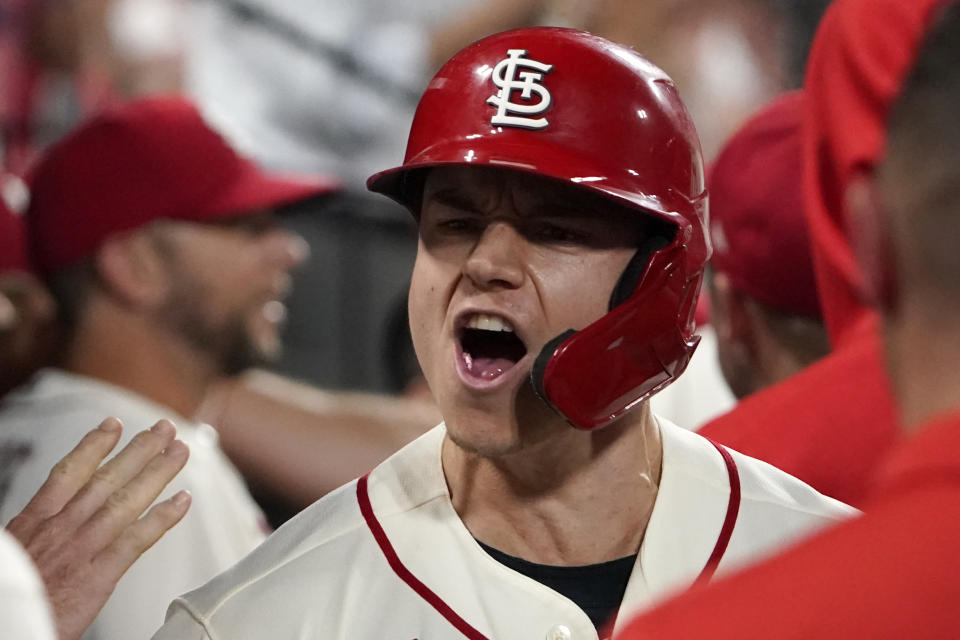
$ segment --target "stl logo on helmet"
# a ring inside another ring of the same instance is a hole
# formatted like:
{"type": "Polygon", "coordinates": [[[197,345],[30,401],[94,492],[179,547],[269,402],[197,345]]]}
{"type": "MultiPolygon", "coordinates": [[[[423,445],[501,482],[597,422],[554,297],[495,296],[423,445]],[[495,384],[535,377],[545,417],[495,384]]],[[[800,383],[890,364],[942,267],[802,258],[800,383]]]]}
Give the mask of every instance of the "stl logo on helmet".
{"type": "Polygon", "coordinates": [[[544,117],[537,118],[531,117],[544,113],[551,105],[551,94],[542,83],[543,76],[551,70],[554,66],[526,58],[527,51],[523,49],[509,49],[507,53],[508,57],[497,63],[492,72],[491,80],[499,89],[498,93],[489,97],[487,103],[498,108],[490,121],[492,125],[516,127],[535,130],[542,129],[548,126],[548,120],[544,117]],[[520,91],[520,97],[526,101],[530,101],[534,92],[540,99],[533,104],[511,102],[511,96],[516,91],[520,91]]]}

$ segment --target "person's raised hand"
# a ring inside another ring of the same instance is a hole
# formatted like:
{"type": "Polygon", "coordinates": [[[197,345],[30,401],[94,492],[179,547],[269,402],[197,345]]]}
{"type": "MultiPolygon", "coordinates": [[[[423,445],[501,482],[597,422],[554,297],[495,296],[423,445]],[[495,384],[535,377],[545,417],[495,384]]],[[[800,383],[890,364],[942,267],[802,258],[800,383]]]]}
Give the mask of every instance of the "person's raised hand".
{"type": "Polygon", "coordinates": [[[7,530],[21,543],[33,560],[44,582],[51,603],[60,640],[75,640],[88,627],[111,594],[118,581],[136,560],[185,515],[190,503],[190,495],[184,490],[154,505],[141,516],[175,475],[182,469],[189,455],[187,445],[175,439],[176,431],[172,422],[163,419],[150,429],[138,433],[121,452],[102,465],[103,460],[118,443],[122,429],[119,419],[109,418],[85,436],[70,453],[54,466],[48,478],[29,503],[7,526],[7,530]]]}

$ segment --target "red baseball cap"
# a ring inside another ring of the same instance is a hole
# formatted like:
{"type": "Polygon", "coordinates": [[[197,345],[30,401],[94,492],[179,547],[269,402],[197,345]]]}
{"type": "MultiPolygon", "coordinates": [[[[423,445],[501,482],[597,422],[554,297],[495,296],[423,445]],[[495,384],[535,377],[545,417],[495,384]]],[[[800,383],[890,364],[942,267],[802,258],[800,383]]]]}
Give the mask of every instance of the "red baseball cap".
{"type": "Polygon", "coordinates": [[[26,218],[28,241],[38,270],[47,274],[73,264],[91,255],[108,236],[136,228],[160,218],[201,222],[228,219],[271,208],[335,190],[341,181],[327,177],[291,180],[264,171],[237,153],[207,124],[193,103],[180,96],[155,96],[118,105],[92,118],[44,153],[31,173],[31,199],[26,218]]]}
{"type": "Polygon", "coordinates": [[[711,213],[710,228],[714,251],[711,263],[714,269],[727,275],[734,287],[753,298],[777,310],[809,317],[821,317],[808,231],[805,217],[801,171],[803,161],[802,150],[803,93],[796,91],[785,94],[760,110],[725,144],[712,167],[708,177],[711,213]]]}

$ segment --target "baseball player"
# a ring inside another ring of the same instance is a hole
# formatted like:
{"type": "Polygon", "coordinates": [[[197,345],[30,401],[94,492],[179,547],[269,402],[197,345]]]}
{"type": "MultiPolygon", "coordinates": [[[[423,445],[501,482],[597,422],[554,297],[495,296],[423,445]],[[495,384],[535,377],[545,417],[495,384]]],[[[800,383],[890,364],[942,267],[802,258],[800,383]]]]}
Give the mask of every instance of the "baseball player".
{"type": "MultiPolygon", "coordinates": [[[[870,419],[875,413],[881,416],[888,402],[870,403],[862,400],[884,390],[878,368],[866,376],[855,373],[863,359],[842,348],[824,359],[829,348],[820,307],[807,226],[802,185],[802,122],[806,112],[803,93],[793,91],[762,109],[732,138],[714,163],[708,183],[711,195],[711,229],[714,242],[710,290],[713,306],[711,320],[722,336],[718,353],[726,378],[742,399],[738,406],[697,429],[703,435],[792,473],[827,495],[860,507],[872,468],[894,437],[892,419],[870,419]],[[846,426],[836,428],[838,418],[846,426]]],[[[830,296],[824,298],[828,308],[832,308],[830,296]]]]}
{"type": "Polygon", "coordinates": [[[418,358],[445,421],[365,475],[325,497],[297,516],[236,567],[173,603],[157,638],[398,638],[597,639],[652,603],[852,514],[852,510],[765,464],[745,457],[653,416],[646,399],[681,373],[696,343],[692,318],[708,249],[702,163],[696,132],[670,78],[636,52],[583,32],[556,28],[530,28],[494,35],[463,49],[436,74],[419,102],[403,165],[371,177],[369,187],[407,205],[419,223],[419,247],[409,294],[411,330],[418,358]]]}
{"type": "MultiPolygon", "coordinates": [[[[838,216],[835,203],[824,202],[825,195],[808,196],[812,193],[830,194],[830,199],[837,199],[839,176],[825,176],[827,183],[810,188],[813,172],[806,163],[791,177],[806,184],[804,206],[810,237],[816,286],[832,348],[829,354],[781,381],[757,391],[702,428],[704,435],[768,462],[810,484],[819,491],[861,508],[869,489],[873,473],[897,438],[896,412],[887,380],[883,373],[883,358],[878,331],[878,315],[868,307],[860,291],[862,276],[854,258],[854,247],[845,231],[847,224],[838,216]]],[[[822,130],[839,129],[837,136],[855,138],[854,148],[857,154],[875,153],[876,139],[861,137],[859,127],[851,127],[836,116],[832,101],[818,106],[815,117],[824,123],[822,130]]],[[[827,153],[841,153],[835,140],[806,140],[827,153]]],[[[723,194],[712,192],[712,202],[721,207],[723,194]]],[[[857,94],[859,88],[851,83],[842,93],[857,94]]],[[[749,180],[762,182],[764,173],[751,173],[749,180]]],[[[785,188],[772,197],[788,201],[785,188]]],[[[839,72],[827,75],[832,83],[839,72]]],[[[777,256],[778,265],[786,262],[782,256],[777,256]]],[[[792,292],[802,289],[794,285],[792,292]]]]}
{"type": "MultiPolygon", "coordinates": [[[[787,378],[827,354],[829,347],[818,300],[804,212],[800,169],[802,161],[801,134],[803,95],[799,90],[785,94],[758,111],[725,145],[710,169],[707,185],[711,196],[710,228],[713,250],[708,277],[712,324],[718,333],[718,358],[727,383],[738,399],[787,378]]],[[[708,436],[723,443],[722,438],[708,436]]]]}
{"type": "Polygon", "coordinates": [[[956,639],[960,622],[956,604],[960,586],[960,418],[957,367],[957,209],[960,202],[960,131],[955,122],[960,89],[956,70],[960,62],[960,4],[954,1],[838,0],[827,13],[814,46],[807,89],[812,108],[829,108],[845,129],[817,122],[809,133],[831,144],[832,153],[809,158],[821,176],[842,174],[840,194],[821,194],[847,219],[861,221],[855,230],[867,290],[884,317],[884,340],[906,438],[891,449],[873,477],[873,487],[864,516],[817,537],[745,573],[683,597],[631,624],[623,640],[662,639],[758,640],[772,638],[857,640],[956,639]],[[856,157],[857,167],[845,164],[856,157]]]}
{"type": "Polygon", "coordinates": [[[0,522],[21,511],[43,482],[50,468],[79,440],[86,426],[117,415],[128,428],[127,438],[164,418],[173,418],[192,456],[166,497],[184,488],[194,495],[197,507],[125,575],[89,630],[87,638],[146,637],[156,629],[168,599],[203,582],[236,562],[265,538],[265,521],[238,473],[219,448],[213,427],[191,420],[209,386],[248,365],[276,355],[283,298],[290,270],[303,258],[302,241],[274,225],[270,208],[328,191],[329,185],[281,180],[240,157],[206,123],[191,103],[171,95],[130,102],[103,112],[49,149],[33,171],[32,198],[25,218],[36,264],[55,296],[65,332],[56,367],[48,367],[5,397],[0,413],[0,451],[9,454],[3,463],[9,475],[0,503],[0,522]]]}

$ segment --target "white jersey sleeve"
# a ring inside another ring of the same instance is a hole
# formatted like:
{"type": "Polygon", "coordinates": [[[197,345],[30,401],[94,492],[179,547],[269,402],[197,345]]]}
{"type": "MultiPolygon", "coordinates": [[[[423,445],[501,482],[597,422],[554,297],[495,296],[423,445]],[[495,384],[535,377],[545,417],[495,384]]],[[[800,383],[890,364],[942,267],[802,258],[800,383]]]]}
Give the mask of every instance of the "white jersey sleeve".
{"type": "Polygon", "coordinates": [[[4,530],[0,528],[0,621],[3,637],[20,640],[55,640],[56,636],[51,614],[44,587],[28,556],[14,539],[4,530]]]}

